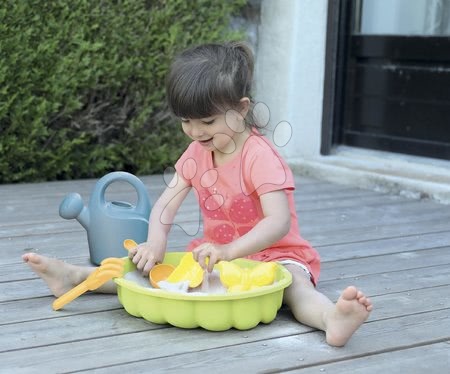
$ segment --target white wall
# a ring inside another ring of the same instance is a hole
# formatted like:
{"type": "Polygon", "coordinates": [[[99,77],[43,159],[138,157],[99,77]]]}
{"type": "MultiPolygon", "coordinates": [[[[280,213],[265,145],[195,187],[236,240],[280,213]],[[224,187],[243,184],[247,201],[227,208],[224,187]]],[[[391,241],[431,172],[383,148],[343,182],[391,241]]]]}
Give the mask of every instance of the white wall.
{"type": "Polygon", "coordinates": [[[275,130],[276,138],[281,139],[278,143],[288,143],[279,150],[287,160],[302,157],[308,158],[318,156],[320,151],[325,51],[327,7],[327,0],[263,0],[261,10],[261,22],[258,38],[257,59],[255,76],[256,100],[267,104],[271,113],[270,125],[273,130],[280,121],[286,121],[290,123],[292,130],[292,134],[289,126],[280,126],[275,130]]]}

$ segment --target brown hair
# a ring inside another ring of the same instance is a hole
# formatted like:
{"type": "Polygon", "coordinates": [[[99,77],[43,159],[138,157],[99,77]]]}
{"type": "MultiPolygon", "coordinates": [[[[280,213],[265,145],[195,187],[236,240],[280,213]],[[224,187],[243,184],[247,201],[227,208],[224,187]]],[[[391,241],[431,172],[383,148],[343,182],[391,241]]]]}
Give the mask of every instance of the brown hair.
{"type": "MultiPolygon", "coordinates": [[[[205,44],[193,47],[184,51],[175,58],[171,66],[167,77],[166,88],[167,98],[169,107],[173,114],[179,117],[196,119],[208,117],[215,114],[224,113],[230,109],[238,109],[241,98],[248,97],[252,102],[251,93],[254,64],[253,54],[250,49],[244,42],[227,42],[221,44],[217,43],[205,44]]],[[[247,125],[256,126],[253,120],[251,107],[246,120],[247,125]]]]}

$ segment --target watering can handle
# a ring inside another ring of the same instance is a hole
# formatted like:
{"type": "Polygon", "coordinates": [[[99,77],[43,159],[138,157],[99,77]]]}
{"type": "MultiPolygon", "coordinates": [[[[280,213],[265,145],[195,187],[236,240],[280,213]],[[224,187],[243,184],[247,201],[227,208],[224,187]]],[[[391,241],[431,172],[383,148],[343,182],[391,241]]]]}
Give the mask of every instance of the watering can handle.
{"type": "Polygon", "coordinates": [[[112,172],[104,176],[100,179],[98,181],[94,191],[91,196],[91,200],[95,201],[96,199],[100,204],[100,206],[105,206],[105,194],[106,190],[111,183],[119,181],[123,181],[128,183],[132,185],[135,189],[137,193],[138,198],[136,206],[134,210],[140,214],[144,214],[150,210],[150,204],[146,189],[142,181],[134,175],[127,172],[112,172]]]}

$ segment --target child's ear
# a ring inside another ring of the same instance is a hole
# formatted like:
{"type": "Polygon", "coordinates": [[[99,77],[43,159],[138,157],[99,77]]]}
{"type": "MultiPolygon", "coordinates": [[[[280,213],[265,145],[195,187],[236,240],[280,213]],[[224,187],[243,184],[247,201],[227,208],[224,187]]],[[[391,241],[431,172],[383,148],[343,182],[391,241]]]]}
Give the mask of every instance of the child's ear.
{"type": "Polygon", "coordinates": [[[250,100],[248,97],[244,97],[240,99],[239,110],[239,112],[243,118],[245,118],[250,108],[250,100]]]}

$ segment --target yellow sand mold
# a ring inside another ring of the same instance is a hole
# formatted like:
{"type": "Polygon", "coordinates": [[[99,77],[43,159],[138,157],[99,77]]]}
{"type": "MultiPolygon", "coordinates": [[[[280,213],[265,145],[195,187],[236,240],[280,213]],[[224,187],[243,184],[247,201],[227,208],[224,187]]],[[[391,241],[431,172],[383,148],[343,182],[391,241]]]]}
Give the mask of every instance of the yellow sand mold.
{"type": "Polygon", "coordinates": [[[194,288],[198,286],[202,283],[205,270],[200,266],[198,262],[194,260],[192,252],[187,252],[182,258],[178,266],[174,270],[167,278],[166,281],[172,283],[177,283],[185,281],[189,281],[189,287],[194,288]]]}
{"type": "Polygon", "coordinates": [[[275,277],[277,268],[277,264],[273,262],[269,262],[261,263],[252,268],[243,268],[236,264],[236,263],[224,261],[220,261],[216,266],[220,273],[220,280],[227,288],[229,292],[244,292],[259,287],[271,285],[275,281],[275,277]]]}

